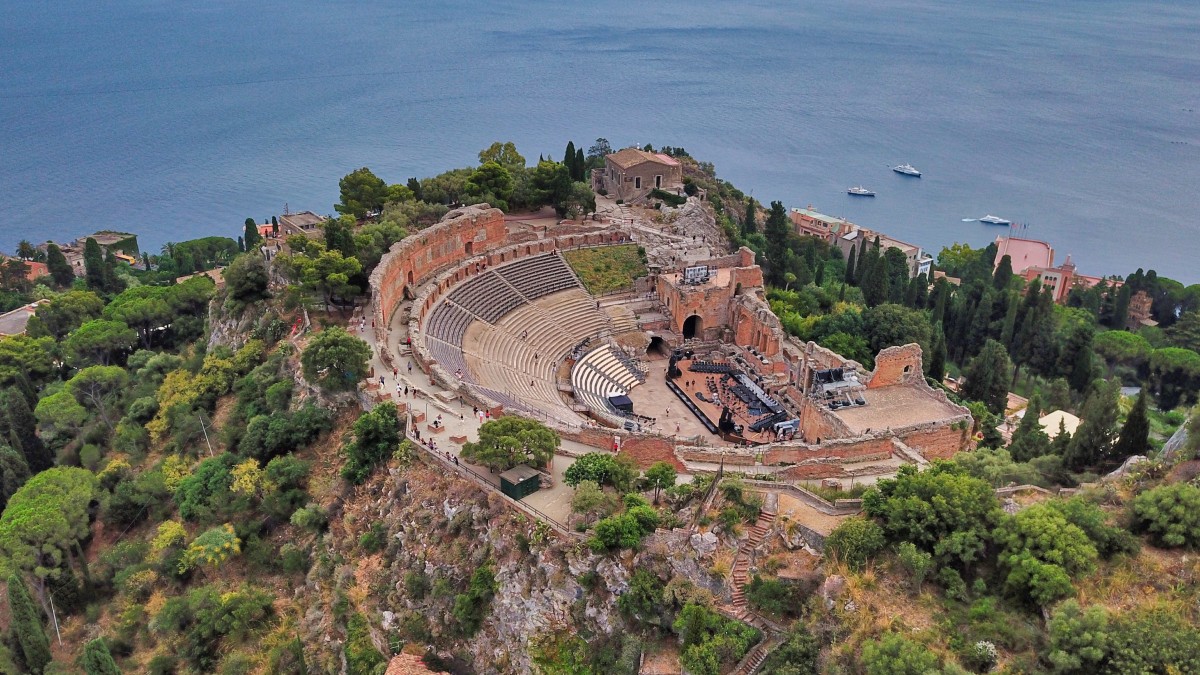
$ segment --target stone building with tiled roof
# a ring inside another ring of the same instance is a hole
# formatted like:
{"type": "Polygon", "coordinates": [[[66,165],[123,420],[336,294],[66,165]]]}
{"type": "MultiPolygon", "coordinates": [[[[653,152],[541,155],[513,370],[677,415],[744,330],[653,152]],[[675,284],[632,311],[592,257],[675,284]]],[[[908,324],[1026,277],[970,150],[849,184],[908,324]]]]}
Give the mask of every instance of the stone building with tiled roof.
{"type": "Polygon", "coordinates": [[[593,172],[593,189],[625,202],[635,202],[645,199],[655,188],[676,194],[683,195],[683,183],[682,166],[678,160],[663,153],[655,153],[632,148],[627,148],[606,156],[604,169],[593,172]]]}

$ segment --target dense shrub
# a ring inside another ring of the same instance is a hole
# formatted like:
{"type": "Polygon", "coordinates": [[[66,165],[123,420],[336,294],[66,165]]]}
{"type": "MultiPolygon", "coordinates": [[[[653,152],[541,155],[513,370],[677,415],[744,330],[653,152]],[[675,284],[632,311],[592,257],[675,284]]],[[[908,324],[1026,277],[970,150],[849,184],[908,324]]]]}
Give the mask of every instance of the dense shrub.
{"type": "Polygon", "coordinates": [[[761,639],[761,633],[754,627],[724,617],[709,607],[701,604],[689,603],[678,614],[672,627],[681,640],[683,648],[679,662],[693,675],[716,675],[741,660],[747,651],[761,639]]]}
{"type": "Polygon", "coordinates": [[[825,542],[825,551],[826,555],[843,563],[855,570],[862,569],[871,558],[883,548],[885,541],[883,530],[875,521],[855,516],[846,520],[830,533],[825,542]]]}
{"type": "Polygon", "coordinates": [[[621,548],[637,548],[643,537],[653,531],[658,524],[658,513],[647,505],[637,505],[622,513],[602,519],[595,524],[593,534],[588,543],[593,551],[598,552],[621,548]]]}
{"type": "Polygon", "coordinates": [[[399,445],[401,434],[401,423],[396,406],[386,402],[378,405],[369,412],[363,413],[353,425],[353,440],[342,447],[346,460],[341,472],[343,477],[355,484],[360,484],[366,480],[378,464],[388,459],[399,445]]]}
{"type": "Polygon", "coordinates": [[[452,614],[457,622],[459,631],[464,637],[471,637],[478,631],[491,606],[491,600],[498,587],[495,577],[493,563],[490,560],[476,569],[471,578],[466,592],[455,596],[452,608],[452,614]]]}
{"type": "Polygon", "coordinates": [[[371,675],[377,667],[387,662],[386,658],[375,647],[370,636],[369,627],[365,618],[361,613],[355,612],[350,618],[347,625],[347,636],[345,650],[347,672],[351,675],[371,675]]]}
{"type": "Polygon", "coordinates": [[[564,473],[564,481],[573,487],[577,486],[583,481],[592,481],[600,485],[611,485],[621,492],[628,490],[637,474],[637,470],[630,459],[602,452],[590,452],[578,458],[564,473]]]}
{"type": "Polygon", "coordinates": [[[238,445],[239,453],[244,456],[256,458],[265,461],[281,454],[304,448],[322,432],[332,428],[332,419],[329,411],[309,403],[293,413],[281,412],[268,415],[258,415],[249,420],[247,428],[238,445]]]}
{"type": "Polygon", "coordinates": [[[1140,531],[1149,532],[1158,544],[1169,547],[1182,547],[1195,548],[1200,546],[1200,487],[1188,484],[1179,483],[1157,487],[1140,494],[1134,499],[1132,507],[1135,525],[1140,531]]]}
{"type": "Polygon", "coordinates": [[[213,585],[193,589],[186,594],[168,599],[151,623],[151,629],[163,635],[179,635],[183,638],[176,651],[183,658],[195,669],[202,672],[214,672],[221,649],[246,639],[255,630],[266,625],[271,620],[273,596],[254,587],[244,587],[236,591],[222,592],[213,585]]]}

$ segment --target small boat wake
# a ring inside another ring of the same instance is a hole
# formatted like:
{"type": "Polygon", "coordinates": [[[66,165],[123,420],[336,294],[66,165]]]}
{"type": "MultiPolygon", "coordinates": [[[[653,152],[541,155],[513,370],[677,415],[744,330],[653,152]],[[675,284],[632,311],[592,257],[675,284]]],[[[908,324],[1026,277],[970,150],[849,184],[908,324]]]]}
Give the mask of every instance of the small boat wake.
{"type": "Polygon", "coordinates": [[[978,219],[974,218],[964,218],[960,220],[963,222],[978,222],[978,219]]]}

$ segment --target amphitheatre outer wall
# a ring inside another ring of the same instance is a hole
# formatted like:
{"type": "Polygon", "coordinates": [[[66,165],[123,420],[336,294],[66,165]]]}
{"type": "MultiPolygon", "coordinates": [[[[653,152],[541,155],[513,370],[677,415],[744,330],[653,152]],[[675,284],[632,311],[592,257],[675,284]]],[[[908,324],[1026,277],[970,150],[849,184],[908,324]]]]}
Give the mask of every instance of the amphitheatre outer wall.
{"type": "MultiPolygon", "coordinates": [[[[526,237],[510,237],[502,212],[485,204],[458,209],[438,223],[393,245],[370,277],[372,292],[371,314],[382,329],[376,331],[381,357],[392,368],[396,357],[387,346],[394,316],[404,299],[414,300],[407,319],[415,362],[439,384],[481,407],[503,415],[503,407],[471,388],[440,367],[425,348],[422,330],[426,316],[442,295],[469,278],[493,266],[531,256],[569,249],[607,246],[631,242],[630,234],[615,227],[530,240],[526,237]]],[[[803,415],[813,427],[805,430],[806,437],[831,439],[817,445],[790,441],[748,448],[724,449],[694,445],[694,440],[654,434],[634,433],[578,421],[541,419],[565,437],[594,448],[610,450],[616,437],[624,445],[646,449],[635,457],[641,465],[665,459],[678,466],[727,464],[732,466],[775,465],[781,478],[806,479],[849,476],[844,464],[915,453],[925,458],[948,457],[969,445],[970,414],[964,410],[953,419],[927,421],[850,438],[824,425],[832,422],[825,415],[803,415]]],[[[775,317],[744,307],[733,309],[736,338],[775,351],[791,339],[781,337],[775,317]]],[[[868,386],[898,383],[915,376],[903,370],[913,355],[909,352],[883,355],[868,386]]],[[[745,251],[720,260],[730,266],[746,265],[745,251]]],[[[674,313],[677,321],[685,317],[674,313]]]]}

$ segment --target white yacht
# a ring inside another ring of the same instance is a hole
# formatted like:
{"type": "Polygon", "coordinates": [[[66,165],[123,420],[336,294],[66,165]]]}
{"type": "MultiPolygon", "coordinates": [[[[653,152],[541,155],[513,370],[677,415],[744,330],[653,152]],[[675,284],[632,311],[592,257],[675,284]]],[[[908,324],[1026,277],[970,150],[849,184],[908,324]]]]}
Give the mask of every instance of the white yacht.
{"type": "Polygon", "coordinates": [[[988,214],[984,217],[978,219],[978,222],[991,225],[999,225],[1006,226],[1011,225],[1011,221],[988,214]]]}
{"type": "Polygon", "coordinates": [[[875,197],[875,192],[867,189],[860,185],[847,189],[847,193],[854,196],[869,197],[875,197]]]}
{"type": "Polygon", "coordinates": [[[891,168],[894,172],[909,176],[917,177],[921,177],[922,173],[910,164],[904,164],[891,168]]]}

